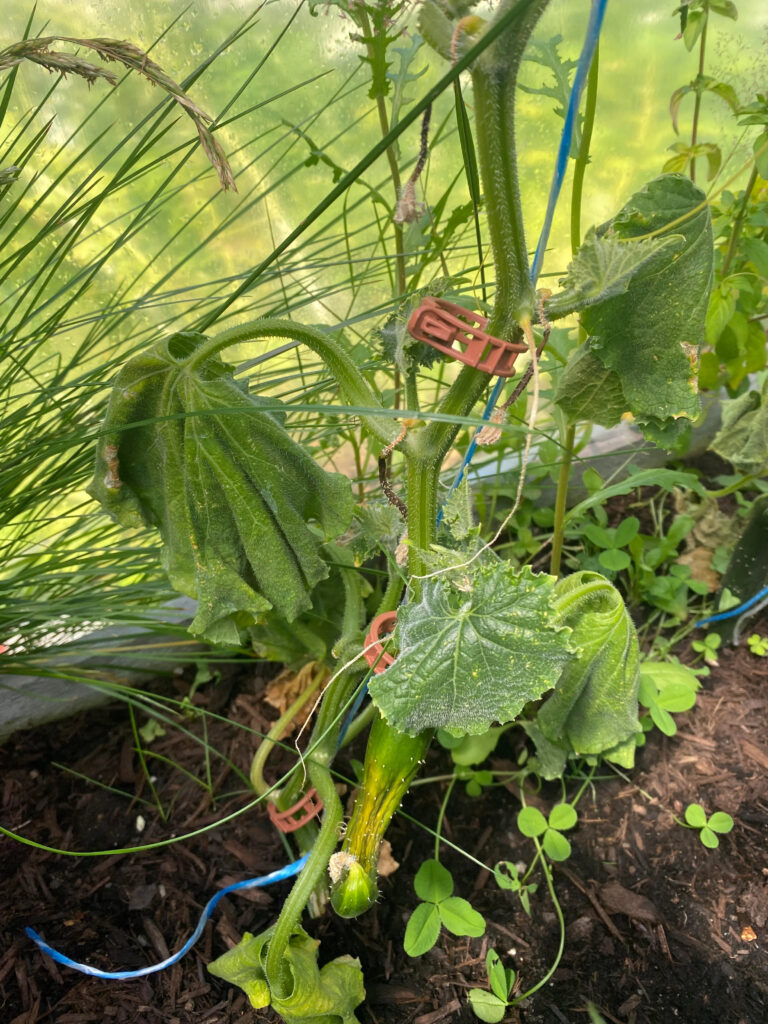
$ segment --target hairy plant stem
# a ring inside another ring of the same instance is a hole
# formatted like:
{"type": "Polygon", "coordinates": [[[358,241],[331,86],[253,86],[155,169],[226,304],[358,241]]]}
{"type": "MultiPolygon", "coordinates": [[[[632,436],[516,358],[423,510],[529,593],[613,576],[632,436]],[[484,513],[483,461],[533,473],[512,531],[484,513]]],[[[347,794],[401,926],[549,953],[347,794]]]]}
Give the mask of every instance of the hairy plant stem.
{"type": "MultiPolygon", "coordinates": [[[[517,76],[524,49],[536,23],[548,4],[548,0],[536,0],[522,18],[514,37],[501,40],[482,55],[472,69],[478,154],[496,275],[496,292],[494,316],[488,326],[489,333],[511,341],[521,317],[532,315],[535,305],[535,294],[531,281],[524,234],[517,168],[514,123],[514,107],[517,76]]],[[[501,5],[500,14],[510,7],[510,2],[501,5]]]]}
{"type": "MultiPolygon", "coordinates": [[[[695,94],[691,138],[691,150],[696,146],[698,131],[698,127],[702,95],[701,89],[696,89],[695,94]]],[[[705,10],[705,18],[700,39],[700,43],[698,73],[699,78],[703,75],[705,58],[707,32],[709,15],[708,10],[705,10]]],[[[692,152],[691,161],[690,178],[692,182],[695,182],[695,165],[696,159],[692,152]]]]}
{"type": "Polygon", "coordinates": [[[251,783],[258,795],[262,796],[272,789],[265,779],[263,773],[267,758],[275,746],[282,738],[284,731],[318,689],[326,674],[325,666],[321,666],[314,676],[309,685],[278,719],[272,726],[260,744],[251,762],[250,775],[251,783]]]}
{"type": "Polygon", "coordinates": [[[278,998],[285,998],[289,993],[294,982],[285,954],[290,938],[317,883],[324,873],[331,855],[336,847],[339,829],[343,818],[343,809],[328,767],[313,760],[308,762],[309,777],[323,804],[323,821],[306,864],[297,879],[284,903],[269,945],[265,967],[266,976],[271,990],[278,998]]]}
{"type": "Polygon", "coordinates": [[[265,259],[261,261],[221,303],[207,313],[194,325],[197,330],[206,330],[219,320],[235,301],[253,288],[267,268],[273,264],[322,214],[354,184],[363,172],[374,163],[399,136],[404,133],[460,74],[466,69],[501,35],[509,29],[517,27],[537,0],[518,0],[516,5],[498,16],[476,45],[467,50],[443,76],[422,97],[412,108],[400,118],[394,128],[367,153],[301,221],[265,259]]]}
{"type": "Polygon", "coordinates": [[[739,210],[733,224],[720,276],[724,279],[727,275],[737,247],[743,225],[746,218],[746,212],[753,189],[757,180],[758,172],[756,164],[754,164],[749,179],[747,183],[739,210]]]}
{"type": "MultiPolygon", "coordinates": [[[[599,43],[595,49],[587,80],[585,111],[581,143],[575,164],[571,200],[570,233],[571,249],[574,254],[581,244],[581,208],[583,187],[595,117],[599,74],[599,43]]],[[[554,514],[552,548],[550,558],[550,572],[556,576],[560,574],[568,487],[570,480],[575,440],[575,424],[569,424],[563,440],[562,459],[559,469],[554,514]]],[[[585,340],[585,331],[580,327],[579,344],[585,340]]]]}
{"type": "Polygon", "coordinates": [[[285,338],[303,343],[321,358],[338,384],[343,396],[352,405],[358,407],[356,411],[367,430],[381,445],[388,445],[397,435],[398,429],[394,421],[386,416],[375,416],[376,411],[385,412],[378,398],[358,370],[343,347],[330,336],[319,330],[288,320],[265,318],[248,322],[218,334],[197,349],[187,363],[191,369],[233,344],[266,339],[285,338]]]}

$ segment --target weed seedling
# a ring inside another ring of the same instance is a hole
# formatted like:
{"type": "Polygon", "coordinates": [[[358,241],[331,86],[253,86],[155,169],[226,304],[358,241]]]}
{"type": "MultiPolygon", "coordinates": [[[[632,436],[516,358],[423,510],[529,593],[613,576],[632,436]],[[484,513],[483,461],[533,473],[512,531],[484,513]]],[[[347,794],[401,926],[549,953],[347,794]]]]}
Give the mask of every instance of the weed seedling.
{"type": "Polygon", "coordinates": [[[692,803],[687,806],[684,813],[685,823],[676,818],[679,824],[698,831],[699,837],[702,844],[709,849],[716,849],[719,845],[719,835],[728,834],[734,827],[734,820],[728,813],[720,811],[714,813],[708,817],[704,809],[700,804],[692,803]]]}
{"type": "Polygon", "coordinates": [[[750,652],[755,655],[760,657],[764,657],[768,656],[768,638],[755,633],[748,637],[747,642],[750,652]]]}
{"type": "Polygon", "coordinates": [[[530,806],[523,807],[517,817],[517,824],[521,833],[530,838],[540,839],[543,850],[551,860],[560,862],[567,860],[571,853],[571,843],[562,833],[575,827],[578,819],[577,812],[571,804],[562,803],[554,806],[547,819],[537,808],[530,806]]]}
{"type": "Polygon", "coordinates": [[[495,950],[491,949],[487,952],[486,961],[487,975],[491,990],[474,988],[469,991],[468,996],[470,1004],[476,1016],[481,1020],[490,1024],[496,1024],[504,1018],[511,997],[517,984],[516,972],[511,968],[505,968],[495,950]]]}
{"type": "Polygon", "coordinates": [[[423,955],[435,945],[443,925],[452,935],[476,937],[483,935],[486,927],[485,919],[465,899],[452,895],[454,886],[453,879],[450,872],[436,860],[430,859],[422,864],[414,878],[414,889],[422,901],[415,909],[407,923],[404,939],[404,951],[411,957],[423,955]]]}
{"type": "Polygon", "coordinates": [[[692,649],[698,654],[702,656],[705,663],[716,668],[719,664],[717,653],[721,643],[721,637],[716,633],[708,633],[701,641],[697,640],[692,642],[692,649]]]}

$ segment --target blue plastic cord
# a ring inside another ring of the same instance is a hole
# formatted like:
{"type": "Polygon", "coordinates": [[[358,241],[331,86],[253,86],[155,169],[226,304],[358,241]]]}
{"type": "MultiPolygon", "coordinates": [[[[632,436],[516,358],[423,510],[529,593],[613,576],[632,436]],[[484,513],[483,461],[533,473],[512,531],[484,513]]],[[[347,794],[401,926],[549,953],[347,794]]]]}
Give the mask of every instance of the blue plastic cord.
{"type": "Polygon", "coordinates": [[[761,600],[768,595],[768,587],[765,587],[751,598],[742,604],[728,610],[703,619],[699,621],[695,624],[695,628],[699,628],[709,623],[721,621],[736,617],[749,610],[761,600]]]}
{"type": "MultiPolygon", "coordinates": [[[[576,118],[581,97],[600,34],[608,0],[592,0],[591,9],[584,42],[574,78],[560,140],[559,148],[550,188],[544,222],[537,244],[531,271],[531,280],[535,288],[540,272],[544,254],[551,229],[554,213],[566,172],[576,118]]],[[[448,496],[458,487],[477,449],[478,428],[475,432],[456,476],[449,489],[448,496]]],[[[498,378],[481,418],[486,423],[490,418],[505,382],[505,378],[498,378]]],[[[443,517],[444,506],[439,509],[437,520],[439,525],[443,517]]]]}
{"type": "Polygon", "coordinates": [[[241,881],[225,887],[213,896],[204,907],[197,926],[191,936],[178,952],[158,963],[147,967],[131,971],[104,971],[84,963],[78,962],[52,948],[30,926],[25,929],[27,936],[33,940],[41,950],[57,962],[85,974],[103,979],[114,980],[136,979],[162,970],[180,961],[190,950],[200,937],[206,924],[219,901],[225,896],[233,892],[246,889],[262,887],[291,878],[300,872],[309,857],[308,853],[298,860],[265,876],[241,881]]]}
{"type": "MultiPolygon", "coordinates": [[[[458,472],[449,490],[449,495],[459,486],[464,476],[465,471],[474,456],[477,446],[478,429],[475,430],[458,472]]],[[[506,378],[498,377],[482,415],[483,421],[488,421],[494,409],[503,388],[506,378]]],[[[444,514],[445,504],[439,508],[437,515],[437,525],[441,523],[444,514]]]]}
{"type": "Polygon", "coordinates": [[[566,171],[579,104],[600,33],[608,0],[592,0],[592,4],[585,39],[574,78],[560,141],[560,145],[550,189],[545,217],[537,245],[531,272],[531,276],[534,286],[538,279],[552,224],[555,209],[566,171]]]}

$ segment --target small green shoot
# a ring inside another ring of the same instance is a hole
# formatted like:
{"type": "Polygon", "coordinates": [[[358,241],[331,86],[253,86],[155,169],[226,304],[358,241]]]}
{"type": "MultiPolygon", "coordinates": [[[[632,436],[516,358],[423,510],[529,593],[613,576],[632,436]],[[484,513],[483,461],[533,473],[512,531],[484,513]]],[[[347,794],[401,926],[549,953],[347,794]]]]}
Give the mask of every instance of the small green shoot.
{"type": "Polygon", "coordinates": [[[709,849],[715,849],[720,845],[718,836],[729,833],[734,827],[734,820],[727,812],[717,811],[708,817],[703,807],[697,803],[692,803],[687,806],[684,813],[685,822],[681,822],[677,819],[678,823],[691,829],[698,830],[699,838],[702,844],[709,849]]]}
{"type": "Polygon", "coordinates": [[[748,637],[747,642],[750,652],[755,655],[760,657],[764,657],[768,656],[768,638],[755,633],[748,637]]]}
{"type": "Polygon", "coordinates": [[[567,860],[571,853],[571,844],[561,832],[574,828],[578,819],[576,810],[571,804],[562,803],[554,806],[547,819],[537,808],[530,806],[523,807],[518,814],[517,819],[518,828],[522,834],[530,838],[541,839],[542,848],[550,860],[559,862],[567,860]]]}
{"type": "Polygon", "coordinates": [[[600,550],[598,561],[603,568],[613,572],[617,572],[628,568],[632,562],[632,558],[624,549],[635,538],[639,530],[639,520],[633,516],[623,520],[618,527],[614,528],[603,527],[595,523],[589,523],[584,527],[583,534],[600,550]]]}
{"type": "Polygon", "coordinates": [[[505,968],[496,952],[492,948],[486,955],[486,969],[491,991],[475,988],[471,989],[468,994],[469,1001],[473,1011],[479,1019],[490,1024],[498,1024],[504,1017],[516,983],[515,971],[511,968],[505,968]]]}
{"type": "MultiPolygon", "coordinates": [[[[647,709],[654,725],[667,736],[676,735],[677,727],[670,713],[679,713],[690,710],[696,704],[696,694],[700,685],[693,670],[679,663],[646,661],[641,663],[638,698],[641,705],[647,709]]],[[[645,732],[644,719],[640,720],[645,732]]]]}
{"type": "Polygon", "coordinates": [[[422,864],[414,878],[414,889],[422,901],[415,909],[408,921],[404,938],[404,948],[407,955],[414,957],[421,956],[433,947],[437,941],[442,925],[455,936],[478,937],[485,933],[486,924],[484,919],[464,898],[452,896],[454,885],[450,872],[436,860],[430,859],[422,864]]]}
{"type": "Polygon", "coordinates": [[[500,889],[511,891],[517,893],[525,913],[530,916],[531,912],[530,901],[530,895],[535,893],[538,887],[536,883],[525,883],[521,877],[518,866],[508,861],[499,861],[494,868],[494,877],[500,889]]]}
{"type": "Polygon", "coordinates": [[[697,640],[692,642],[692,649],[698,654],[702,655],[705,663],[716,668],[719,664],[717,653],[721,643],[721,637],[716,633],[710,633],[705,636],[703,640],[697,640]]]}

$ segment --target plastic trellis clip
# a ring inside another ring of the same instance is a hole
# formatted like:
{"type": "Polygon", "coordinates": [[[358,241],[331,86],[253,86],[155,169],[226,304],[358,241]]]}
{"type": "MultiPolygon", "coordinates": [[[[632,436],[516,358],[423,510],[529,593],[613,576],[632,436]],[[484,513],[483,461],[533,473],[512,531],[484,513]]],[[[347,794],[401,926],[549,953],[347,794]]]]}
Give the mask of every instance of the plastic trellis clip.
{"type": "Polygon", "coordinates": [[[268,813],[271,820],[276,827],[285,834],[292,833],[305,825],[321,812],[323,804],[313,786],[295,805],[283,811],[279,811],[273,803],[268,804],[268,813]]]}
{"type": "Polygon", "coordinates": [[[383,645],[380,639],[382,635],[390,634],[394,629],[397,615],[397,611],[383,612],[372,621],[365,642],[364,658],[375,674],[380,674],[396,660],[393,655],[383,649],[383,645]]]}
{"type": "Polygon", "coordinates": [[[514,365],[517,355],[528,351],[527,345],[508,342],[488,334],[484,330],[488,322],[487,318],[471,312],[463,307],[435,297],[425,297],[409,319],[408,331],[416,339],[424,342],[441,352],[477,369],[496,376],[509,377],[515,375],[514,365]]]}

